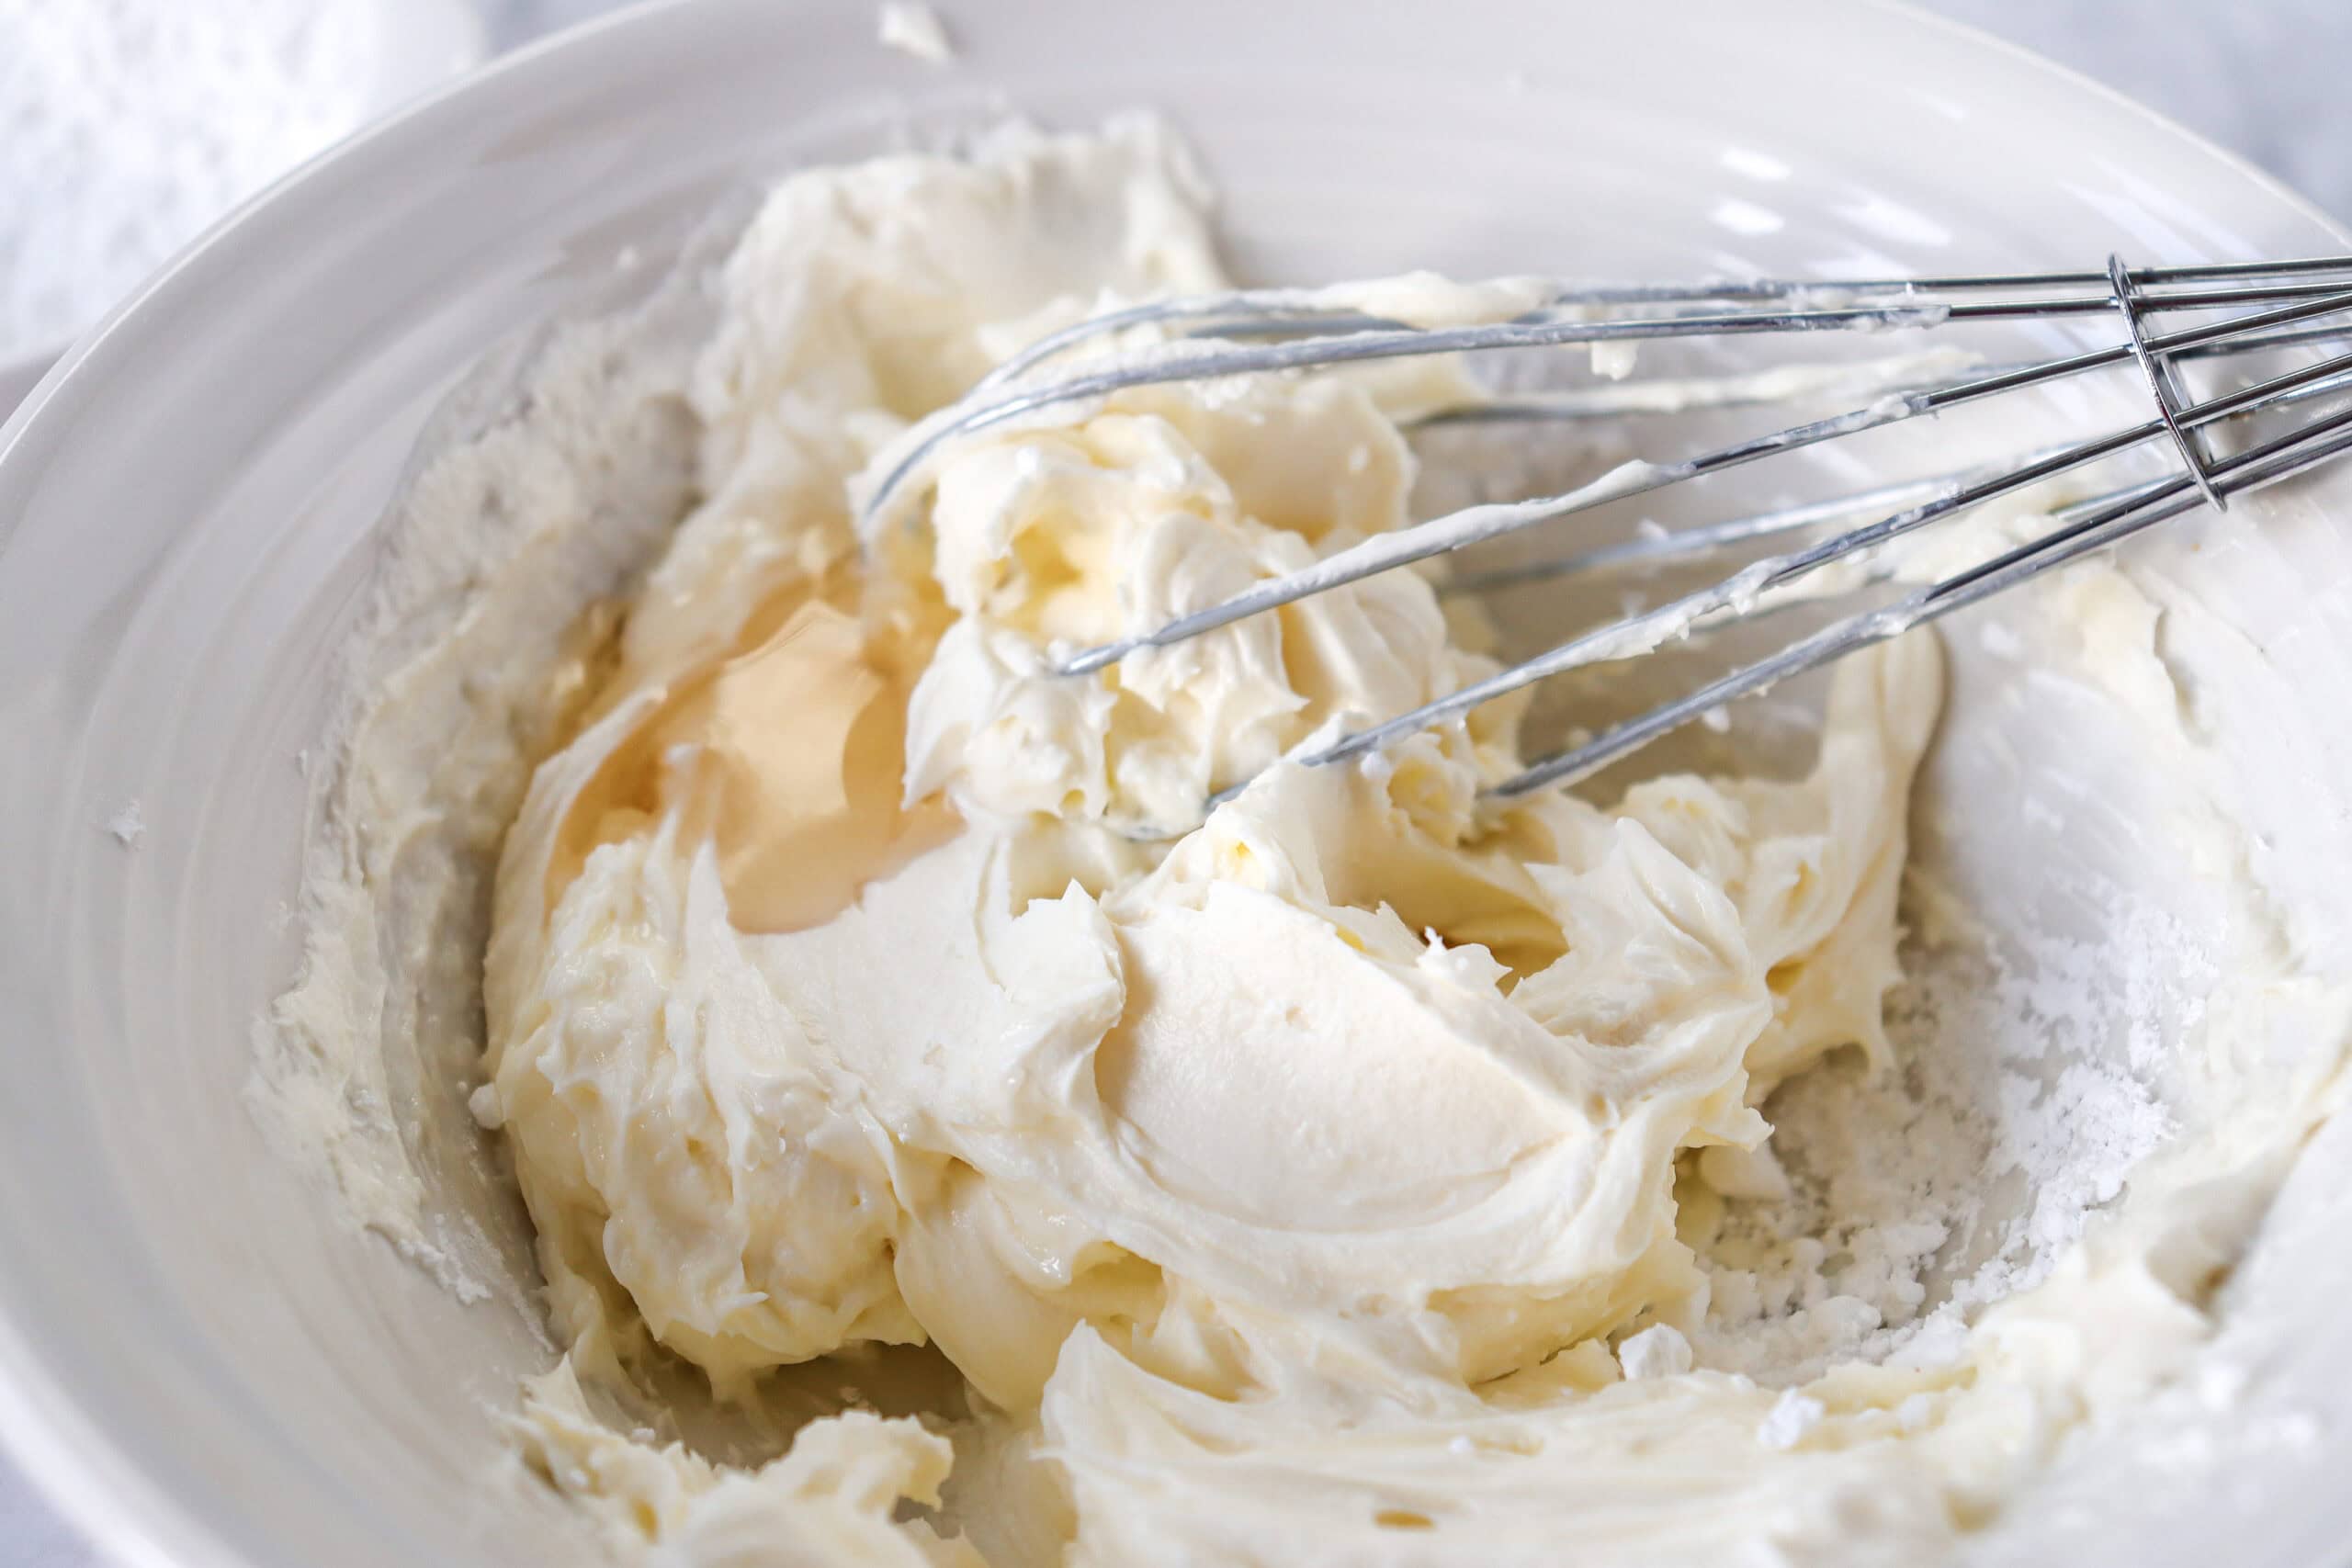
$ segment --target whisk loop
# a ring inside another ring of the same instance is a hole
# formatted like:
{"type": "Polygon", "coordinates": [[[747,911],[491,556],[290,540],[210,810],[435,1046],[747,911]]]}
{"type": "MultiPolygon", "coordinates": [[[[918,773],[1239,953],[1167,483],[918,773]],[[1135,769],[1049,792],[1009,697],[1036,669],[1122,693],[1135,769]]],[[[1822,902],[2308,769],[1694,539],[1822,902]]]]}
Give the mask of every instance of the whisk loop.
{"type": "MultiPolygon", "coordinates": [[[[2149,421],[1972,468],[1455,580],[1453,592],[1703,554],[1888,509],[1863,525],[1740,568],[1714,583],[1593,629],[1464,689],[1293,758],[1315,765],[1355,758],[1546,677],[1591,663],[1638,657],[1679,637],[1753,615],[1834,564],[1867,554],[1940,520],[2144,446],[2167,446],[2180,469],[2060,509],[2052,531],[1980,565],[1838,621],[1530,767],[1487,792],[1501,799],[1583,777],[1713,708],[1968,605],[2202,505],[2224,510],[2233,496],[2276,483],[2352,449],[2352,408],[2329,413],[2224,457],[2209,442],[2219,423],[2352,390],[2352,351],[2296,367],[2223,395],[2192,401],[2178,374],[2179,362],[2351,343],[2352,256],[2133,270],[2111,255],[2103,271],[1814,282],[1761,278],[1654,285],[1524,284],[1542,302],[1511,321],[1418,327],[1363,309],[1345,289],[1266,289],[1153,302],[1113,312],[1046,337],[991,374],[907,451],[866,498],[865,516],[879,517],[949,443],[1035,414],[1153,384],[1501,349],[1812,333],[1884,333],[1970,321],[2117,316],[2123,342],[2028,363],[1958,367],[1958,355],[1923,355],[1890,366],[1826,367],[1813,380],[1728,376],[1685,400],[1693,406],[1735,407],[1835,385],[1877,391],[1860,406],[1668,461],[1631,461],[1563,494],[1470,507],[1368,539],[1140,634],[1069,654],[1055,669],[1072,678],[1364,578],[1772,457],[2116,366],[2135,367],[2156,405],[2149,421]],[[1144,354],[1041,380],[1054,360],[1143,327],[1182,334],[1144,354]],[[2229,314],[2171,331],[2152,330],[2152,317],[2182,310],[2229,314]]],[[[1600,418],[1662,412],[1672,400],[1636,382],[1440,409],[1419,422],[1600,418]]]]}

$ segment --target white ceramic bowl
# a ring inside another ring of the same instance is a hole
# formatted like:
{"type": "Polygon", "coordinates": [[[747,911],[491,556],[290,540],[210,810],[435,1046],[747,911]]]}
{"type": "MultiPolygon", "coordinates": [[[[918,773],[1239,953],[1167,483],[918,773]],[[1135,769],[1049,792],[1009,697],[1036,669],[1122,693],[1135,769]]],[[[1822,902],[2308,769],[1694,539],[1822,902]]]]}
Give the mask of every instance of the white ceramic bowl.
{"type": "MultiPolygon", "coordinates": [[[[255,1016],[290,975],[295,941],[280,916],[295,883],[305,784],[295,760],[322,728],[329,656],[352,625],[379,515],[427,413],[467,366],[518,328],[608,297],[625,247],[657,264],[713,201],[800,163],[854,156],[1021,109],[1062,125],[1139,103],[1167,110],[1197,142],[1220,184],[1238,269],[1283,281],[1406,268],[1685,275],[1755,265],[1791,273],[2094,265],[2110,250],[2177,263],[2344,249],[2346,236],[2261,175],[2131,105],[1996,43],[1903,10],[1841,0],[1706,0],[1638,7],[1458,0],[1442,8],[1199,0],[1166,6],[972,6],[956,14],[965,52],[948,72],[879,51],[867,0],[717,0],[640,10],[514,57],[314,165],[217,230],[62,362],[0,434],[0,1430],[62,1505],[130,1562],[300,1567],[577,1562],[581,1547],[558,1509],[497,1500],[479,1481],[500,1452],[493,1420],[545,1349],[514,1314],[460,1304],[370,1237],[348,1234],[313,1182],[267,1152],[239,1100],[255,1016]],[[127,848],[106,824],[136,799],[145,832],[127,848]]],[[[2228,1454],[2191,1486],[2095,1453],[2022,1503],[1982,1556],[2165,1563],[2318,1564],[2352,1535],[2352,1423],[2335,1422],[2308,1467],[2228,1454]]],[[[2352,575],[2352,551],[2320,503],[2352,517],[2352,479],[2233,515],[2278,525],[2277,545],[2222,568],[2243,619],[2279,630],[2280,722],[2308,729],[2313,768],[2352,779],[2352,717],[2317,696],[2352,666],[2352,618],[2308,585],[2352,575]]],[[[2341,1181],[2298,1179],[2249,1274],[2308,1329],[2264,1378],[2352,1407],[2352,1351],[2331,1314],[2346,1294],[2341,1181]]],[[[2285,796],[2270,840],[2317,874],[2352,861],[2346,823],[2310,820],[2285,796]]]]}

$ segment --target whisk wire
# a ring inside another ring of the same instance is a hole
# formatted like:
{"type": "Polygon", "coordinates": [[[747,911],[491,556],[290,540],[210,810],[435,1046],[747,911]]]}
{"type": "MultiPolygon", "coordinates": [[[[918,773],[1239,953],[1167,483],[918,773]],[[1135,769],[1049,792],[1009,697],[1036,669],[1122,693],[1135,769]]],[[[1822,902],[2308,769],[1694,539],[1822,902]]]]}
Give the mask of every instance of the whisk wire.
{"type": "MultiPolygon", "coordinates": [[[[1529,768],[1487,793],[1501,799],[1586,775],[1710,709],[1981,600],[2188,511],[2278,482],[2352,449],[2352,408],[2218,457],[2208,437],[2217,423],[2352,389],[2352,352],[2297,367],[2219,397],[2191,400],[2178,362],[2350,342],[2352,255],[2136,269],[2111,254],[2103,271],[1824,282],[1717,279],[1681,285],[1540,285],[1538,307],[1509,321],[1418,327],[1367,310],[1346,290],[1278,288],[1156,302],[1116,310],[1046,336],[1000,367],[913,441],[865,496],[860,520],[871,526],[949,443],[1056,409],[1168,382],[1306,370],[1410,356],[1688,338],[1935,328],[1957,321],[2119,316],[2125,341],[2041,359],[1952,372],[1951,361],[1852,369],[1849,389],[1886,388],[1865,404],[1668,461],[1632,461],[1563,494],[1472,506],[1364,540],[1162,625],[1060,658],[1052,668],[1074,677],[1384,571],[1762,459],[2114,366],[2134,366],[2154,397],[2155,416],[2137,424],[1961,471],[1464,578],[1454,592],[1709,552],[1893,506],[1872,522],[1751,563],[1704,587],[1591,630],[1493,676],[1292,758],[1314,765],[1351,759],[1544,678],[1589,663],[1639,657],[1671,640],[1782,606],[1809,577],[1951,516],[2161,440],[2179,457],[2181,471],[2058,508],[2053,529],[1976,566],[1847,617],[1529,768]],[[1139,328],[1194,333],[1049,381],[1035,377],[1054,358],[1139,328]],[[2172,311],[2227,311],[2221,320],[2157,332],[2151,318],[2172,311]]],[[[1511,399],[1425,414],[1417,424],[1479,418],[1578,418],[1665,412],[1676,400],[1635,384],[1624,393],[1511,399]]],[[[1729,378],[1696,398],[1701,406],[1731,407],[1781,398],[1765,378],[1729,378]]],[[[1884,582],[1894,570],[1873,558],[1862,582],[1884,582]]],[[[1825,367],[1824,386],[1849,374],[1825,367]]]]}
{"type": "MultiPolygon", "coordinates": [[[[1503,801],[1548,786],[1576,783],[1712,710],[1986,599],[2054,568],[2100,551],[2205,503],[2200,489],[2183,474],[2154,484],[1984,562],[1914,592],[1896,604],[1840,620],[1763,660],[1747,665],[1610,729],[1589,742],[1542,760],[1487,792],[1503,801]]],[[[2352,450],[2352,409],[2214,463],[2211,479],[2224,495],[2262,489],[2352,450]]]]}
{"type": "MultiPolygon", "coordinates": [[[[1475,506],[1351,546],[1292,573],[1262,581],[1239,593],[1148,631],[1071,654],[1056,663],[1057,672],[1073,676],[1096,671],[1144,648],[1170,646],[1245,618],[1368,577],[1600,506],[1789,452],[2053,380],[2133,361],[2135,346],[2126,344],[1980,374],[1920,391],[1887,395],[1859,410],[1779,429],[1676,461],[1625,465],[1570,492],[1527,502],[1475,506]]],[[[2337,292],[2233,319],[2144,339],[2145,350],[2153,355],[2212,344],[2234,335],[2352,310],[2352,293],[2337,292]]]]}
{"type": "Polygon", "coordinates": [[[2190,477],[2194,479],[2206,502],[2218,512],[2226,511],[2227,502],[2212,483],[2209,470],[2210,460],[2202,444],[2181,421],[2180,411],[2187,399],[2172,360],[2151,349],[2143,321],[2144,300],[2120,255],[2110,254],[2108,266],[2114,299],[2126,331],[2132,354],[2148,384],[2158,412],[2190,477]]]}
{"type": "MultiPolygon", "coordinates": [[[[1339,761],[1365,753],[1534,682],[1588,664],[1646,654],[1713,615],[1751,606],[1766,593],[1789,587],[1833,564],[1905,536],[1934,522],[2022,491],[2140,445],[2265,406],[2280,394],[2352,375],[2352,353],[2289,372],[2166,417],[2072,445],[1931,498],[1797,551],[1756,561],[1736,573],[1655,608],[1611,623],[1408,712],[1353,733],[1295,759],[1313,765],[1339,761]]],[[[2194,469],[2184,480],[2200,496],[2212,479],[2194,469]]]]}
{"type": "MultiPolygon", "coordinates": [[[[1220,340],[1164,345],[1160,352],[1048,384],[1006,388],[986,380],[909,448],[868,492],[860,513],[869,522],[885,513],[899,493],[946,444],[1052,409],[1147,386],[1439,355],[1694,337],[1928,328],[1963,320],[2011,320],[2105,313],[2116,308],[2110,293],[2051,299],[1913,302],[1794,310],[1722,310],[1615,321],[1535,319],[1469,326],[1390,328],[1240,345],[1220,340]]],[[[2346,279],[2327,278],[2145,296],[2143,310],[2207,310],[2268,301],[2299,301],[2239,321],[2154,340],[2158,348],[2184,348],[2266,325],[2279,325],[2352,309],[2346,279]]],[[[2049,375],[2070,375],[2128,358],[2128,345],[2050,364],[2049,375]]],[[[1825,294],[1838,286],[1815,285],[1825,294]]]]}

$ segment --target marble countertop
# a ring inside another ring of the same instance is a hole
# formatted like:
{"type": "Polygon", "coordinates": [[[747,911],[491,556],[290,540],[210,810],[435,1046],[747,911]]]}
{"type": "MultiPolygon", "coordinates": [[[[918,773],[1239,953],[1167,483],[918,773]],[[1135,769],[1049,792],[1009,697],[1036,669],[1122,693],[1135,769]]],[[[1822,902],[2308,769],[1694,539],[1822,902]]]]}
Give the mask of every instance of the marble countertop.
{"type": "MultiPolygon", "coordinates": [[[[2352,96],[2342,90],[2344,62],[2352,58],[2352,6],[2344,0],[2252,0],[2224,7],[2204,0],[2141,0],[2126,8],[2112,0],[1927,0],[1925,7],[2010,39],[2151,105],[2280,176],[2333,213],[2352,218],[2352,96]]],[[[105,1568],[99,1556],[52,1514],[20,1478],[0,1459],[0,1568],[105,1568]]],[[[505,50],[616,8],[616,0],[480,0],[492,46],[505,50]]],[[[940,8],[953,19],[961,6],[944,0],[940,8]]]]}

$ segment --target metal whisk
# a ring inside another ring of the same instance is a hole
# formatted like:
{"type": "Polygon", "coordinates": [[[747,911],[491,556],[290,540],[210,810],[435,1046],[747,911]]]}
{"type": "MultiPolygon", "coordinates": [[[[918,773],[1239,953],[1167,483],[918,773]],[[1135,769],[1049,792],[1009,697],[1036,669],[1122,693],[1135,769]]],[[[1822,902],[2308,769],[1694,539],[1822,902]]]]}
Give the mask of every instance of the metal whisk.
{"type": "MultiPolygon", "coordinates": [[[[1627,463],[1568,492],[1517,502],[1476,505],[1372,538],[1149,631],[1062,659],[1059,672],[1082,677],[1144,648],[1164,647],[1368,576],[1773,456],[2114,366],[2136,370],[2154,397],[2154,415],[2138,424],[1914,482],[1586,550],[1551,561],[1456,580],[1473,589],[1647,559],[1690,558],[1885,509],[1871,522],[1749,563],[1712,584],[1591,630],[1463,689],[1295,758],[1315,765],[1357,756],[1557,672],[1649,652],[1678,637],[1756,615],[1761,599],[1947,517],[2143,446],[2170,450],[2179,469],[2057,509],[2050,532],[1966,570],[1841,619],[1532,765],[1488,792],[1504,798],[1582,777],[1723,705],[1951,613],[2186,513],[2283,479],[2352,449],[2352,404],[2322,409],[2292,429],[2222,455],[2211,439],[2222,422],[2352,390],[2352,351],[2313,360],[2222,395],[2191,402],[2177,371],[2180,362],[2351,340],[2352,288],[2352,257],[2132,270],[2112,257],[2104,271],[1831,282],[1713,281],[1684,286],[1554,287],[1541,308],[1507,323],[1417,328],[1337,305],[1315,290],[1261,290],[1156,302],[1107,314],[1043,339],[973,388],[876,485],[865,508],[874,516],[947,444],[1037,412],[1146,385],[1430,355],[1765,333],[1890,331],[1964,321],[2114,315],[2124,333],[2117,344],[2035,362],[1953,369],[1951,356],[1824,370],[1818,387],[1871,398],[1860,407],[1670,461],[1627,463]],[[1151,351],[1048,381],[1040,369],[1070,351],[1140,326],[1182,334],[1151,351]],[[2158,333],[2152,318],[2187,310],[2228,315],[2158,333]]],[[[1431,415],[1421,423],[1610,416],[1644,409],[1640,382],[1493,399],[1431,415]]],[[[1728,377],[1711,384],[1710,406],[1777,400],[1764,378],[1728,377]]]]}

